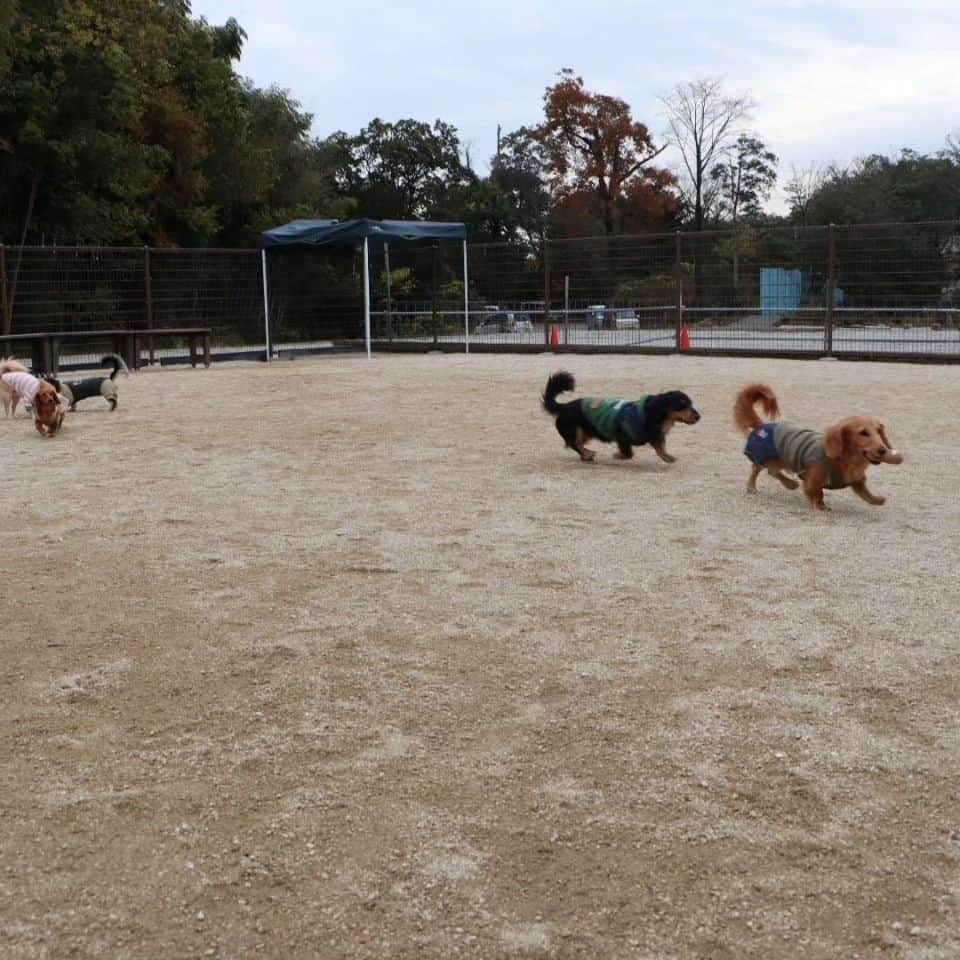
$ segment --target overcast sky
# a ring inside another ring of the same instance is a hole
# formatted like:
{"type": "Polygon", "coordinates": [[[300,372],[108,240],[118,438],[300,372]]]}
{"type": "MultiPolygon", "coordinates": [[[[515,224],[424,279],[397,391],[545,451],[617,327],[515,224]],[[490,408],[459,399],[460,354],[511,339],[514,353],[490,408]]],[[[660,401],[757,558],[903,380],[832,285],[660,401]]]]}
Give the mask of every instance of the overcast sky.
{"type": "Polygon", "coordinates": [[[233,15],[249,35],[238,70],[260,86],[283,86],[314,116],[313,132],[321,138],[338,129],[355,134],[372,119],[442,120],[455,126],[478,171],[484,172],[495,149],[498,123],[505,133],[542,120],[542,95],[562,67],[572,67],[590,90],[623,98],[660,143],[667,125],[658,98],[677,83],[707,76],[721,76],[729,93],[749,92],[757,103],[751,127],[780,158],[781,182],[794,166],[846,164],[861,154],[894,152],[905,146],[926,154],[942,148],[947,134],[960,128],[960,0],[835,0],[823,2],[741,0],[730,4],[700,0],[649,3],[644,0],[476,0],[466,3],[436,1],[350,4],[336,0],[193,0],[193,14],[218,24],[233,15]]]}

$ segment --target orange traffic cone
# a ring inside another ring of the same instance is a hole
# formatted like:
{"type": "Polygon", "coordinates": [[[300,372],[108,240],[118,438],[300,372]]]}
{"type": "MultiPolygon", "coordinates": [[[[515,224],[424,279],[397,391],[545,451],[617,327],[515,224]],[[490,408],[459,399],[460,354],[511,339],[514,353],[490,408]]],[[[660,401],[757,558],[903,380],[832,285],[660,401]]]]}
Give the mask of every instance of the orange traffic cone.
{"type": "Polygon", "coordinates": [[[551,346],[559,346],[560,344],[558,329],[556,325],[551,325],[549,342],[551,346]]]}
{"type": "Polygon", "coordinates": [[[689,330],[686,322],[681,321],[680,342],[679,346],[680,350],[689,350],[691,347],[691,340],[689,330]]]}

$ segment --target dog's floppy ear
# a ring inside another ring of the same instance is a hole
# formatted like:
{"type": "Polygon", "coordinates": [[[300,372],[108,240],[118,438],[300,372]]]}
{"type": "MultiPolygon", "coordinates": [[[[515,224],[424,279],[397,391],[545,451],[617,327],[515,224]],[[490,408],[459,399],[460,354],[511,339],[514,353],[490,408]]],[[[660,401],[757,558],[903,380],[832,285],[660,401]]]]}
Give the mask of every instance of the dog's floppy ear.
{"type": "Polygon", "coordinates": [[[824,454],[831,459],[838,459],[842,456],[846,440],[847,424],[843,421],[827,428],[824,434],[823,444],[824,454]]]}
{"type": "Polygon", "coordinates": [[[878,431],[886,449],[891,451],[894,449],[887,436],[885,431],[885,427],[882,423],[878,425],[878,431]]]}

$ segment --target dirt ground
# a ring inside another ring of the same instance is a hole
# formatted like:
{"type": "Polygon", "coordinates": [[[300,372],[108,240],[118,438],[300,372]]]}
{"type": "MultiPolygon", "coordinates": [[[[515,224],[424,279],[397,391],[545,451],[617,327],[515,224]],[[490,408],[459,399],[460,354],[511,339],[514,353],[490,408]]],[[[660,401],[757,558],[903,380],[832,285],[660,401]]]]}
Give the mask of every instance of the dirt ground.
{"type": "Polygon", "coordinates": [[[88,400],[53,441],[39,438],[24,415],[4,422],[0,577],[0,955],[7,960],[46,958],[642,958],[886,958],[952,960],[960,955],[960,668],[956,630],[960,380],[957,367],[736,359],[433,355],[330,358],[143,372],[121,382],[118,412],[88,400]],[[743,491],[749,468],[729,415],[735,387],[757,377],[775,386],[787,417],[816,427],[858,410],[879,414],[906,463],[872,469],[871,486],[888,504],[872,508],[847,491],[826,494],[833,512],[819,514],[767,476],[753,499],[743,491]],[[537,405],[548,372],[571,368],[584,393],[627,396],[681,386],[704,414],[700,425],[675,428],[667,445],[680,460],[667,467],[645,447],[633,462],[579,463],[537,405]]]}

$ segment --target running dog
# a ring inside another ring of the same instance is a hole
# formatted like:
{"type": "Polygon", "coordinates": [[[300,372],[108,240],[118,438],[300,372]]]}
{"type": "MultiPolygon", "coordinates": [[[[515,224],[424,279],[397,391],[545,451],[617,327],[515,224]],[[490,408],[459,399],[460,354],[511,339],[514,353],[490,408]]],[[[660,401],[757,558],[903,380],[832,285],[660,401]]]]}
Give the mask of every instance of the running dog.
{"type": "Polygon", "coordinates": [[[54,385],[69,401],[71,411],[75,410],[77,403],[86,399],[99,396],[105,399],[111,411],[115,410],[118,402],[118,390],[115,380],[117,373],[122,369],[126,376],[130,376],[130,371],[122,357],[117,354],[111,354],[102,358],[100,366],[105,366],[112,363],[114,368],[108,377],[90,378],[72,382],[62,381],[50,374],[44,374],[41,378],[54,385]]]}
{"type": "Polygon", "coordinates": [[[597,453],[586,445],[591,438],[617,445],[616,459],[629,459],[633,457],[633,448],[649,443],[662,461],[672,464],[677,459],[665,450],[666,435],[675,423],[695,424],[701,418],[688,395],[678,390],[643,396],[634,401],[586,397],[567,402],[558,402],[557,395],[575,390],[575,378],[571,373],[562,371],[549,376],[541,401],[544,409],[555,417],[556,428],[567,447],[576,450],[582,461],[594,461],[597,453]]]}
{"type": "Polygon", "coordinates": [[[29,373],[23,365],[16,361],[7,359],[0,364],[0,392],[7,417],[15,416],[17,405],[21,399],[32,408],[34,424],[41,436],[53,437],[62,426],[65,414],[69,408],[69,401],[57,391],[53,385],[29,373]]]}
{"type": "Polygon", "coordinates": [[[753,462],[747,485],[747,493],[756,494],[758,476],[765,469],[788,489],[797,489],[799,482],[784,474],[785,470],[796,474],[802,482],[804,494],[816,510],[829,510],[824,501],[824,491],[850,487],[863,501],[878,506],[885,503],[884,497],[874,495],[866,486],[865,475],[870,465],[902,463],[903,458],[891,445],[881,422],[873,416],[850,416],[829,426],[822,434],[778,419],[780,414],[777,398],[767,384],[753,383],[744,387],[737,395],[734,406],[734,420],[737,427],[748,438],[744,453],[753,462]],[[767,421],[762,420],[755,408],[759,402],[767,421]]]}

